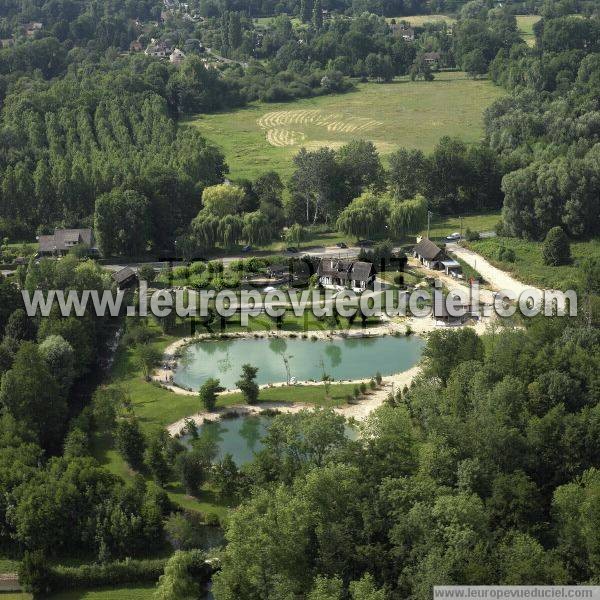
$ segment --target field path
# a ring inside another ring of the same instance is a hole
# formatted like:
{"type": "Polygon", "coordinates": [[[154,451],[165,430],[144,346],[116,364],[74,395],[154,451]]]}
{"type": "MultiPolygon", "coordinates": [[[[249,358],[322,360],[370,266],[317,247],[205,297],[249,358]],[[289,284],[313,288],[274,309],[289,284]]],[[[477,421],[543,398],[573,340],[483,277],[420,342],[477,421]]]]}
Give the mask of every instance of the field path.
{"type": "Polygon", "coordinates": [[[483,256],[467,248],[462,247],[455,243],[449,243],[446,247],[451,252],[481,274],[495,290],[513,290],[518,296],[526,290],[538,289],[530,285],[527,285],[519,281],[507,273],[489,263],[483,256]]]}

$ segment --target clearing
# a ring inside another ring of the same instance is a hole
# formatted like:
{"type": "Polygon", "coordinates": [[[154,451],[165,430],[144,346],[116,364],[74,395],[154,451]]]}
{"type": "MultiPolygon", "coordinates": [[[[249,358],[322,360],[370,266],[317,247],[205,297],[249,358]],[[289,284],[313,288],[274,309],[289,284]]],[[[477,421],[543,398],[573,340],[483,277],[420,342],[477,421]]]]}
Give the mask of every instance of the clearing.
{"type": "Polygon", "coordinates": [[[535,46],[535,37],[533,27],[542,17],[538,15],[516,15],[517,24],[518,30],[521,35],[526,43],[531,47],[535,46]]]}
{"type": "Polygon", "coordinates": [[[427,152],[431,151],[442,136],[457,136],[468,142],[475,142],[483,136],[483,110],[504,93],[490,81],[469,79],[463,72],[439,72],[433,82],[412,82],[406,77],[387,84],[371,83],[357,84],[356,90],[345,94],[303,99],[287,103],[254,103],[240,109],[192,118],[187,123],[199,128],[204,135],[223,150],[233,178],[253,179],[268,170],[275,170],[285,177],[292,173],[292,158],[301,146],[313,149],[324,146],[338,147],[354,139],[367,139],[374,142],[381,154],[385,155],[400,147],[417,148],[427,152]]]}

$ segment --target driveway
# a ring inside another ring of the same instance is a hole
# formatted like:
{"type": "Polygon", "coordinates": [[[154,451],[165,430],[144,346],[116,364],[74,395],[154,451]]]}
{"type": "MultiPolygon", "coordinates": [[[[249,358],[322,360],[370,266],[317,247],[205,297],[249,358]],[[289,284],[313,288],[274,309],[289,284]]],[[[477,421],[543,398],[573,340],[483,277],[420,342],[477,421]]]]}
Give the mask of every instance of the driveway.
{"type": "Polygon", "coordinates": [[[533,289],[533,286],[527,285],[519,281],[507,273],[489,263],[485,258],[470,249],[462,247],[455,243],[448,243],[445,248],[481,274],[484,279],[496,290],[512,290],[519,296],[523,291],[533,289]]]}

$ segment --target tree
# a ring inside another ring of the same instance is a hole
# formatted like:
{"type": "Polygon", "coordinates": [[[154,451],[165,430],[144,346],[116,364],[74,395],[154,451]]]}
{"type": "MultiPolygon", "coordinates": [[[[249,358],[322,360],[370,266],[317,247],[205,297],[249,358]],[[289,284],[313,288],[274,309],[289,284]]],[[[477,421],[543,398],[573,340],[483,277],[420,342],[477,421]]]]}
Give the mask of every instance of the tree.
{"type": "Polygon", "coordinates": [[[214,465],[213,483],[217,489],[217,493],[220,499],[224,500],[229,498],[233,498],[238,490],[239,472],[231,454],[227,453],[221,461],[214,465]]]}
{"type": "Polygon", "coordinates": [[[236,385],[241,391],[247,404],[255,404],[258,400],[259,392],[259,388],[255,381],[258,370],[259,369],[248,364],[244,364],[242,367],[242,372],[240,380],[236,381],[236,385]]]}
{"type": "Polygon", "coordinates": [[[121,255],[128,256],[138,256],[144,253],[150,237],[150,205],[148,199],[142,194],[133,190],[127,190],[115,189],[109,193],[99,196],[96,202],[94,218],[94,228],[99,248],[105,256],[121,255]]]}
{"type": "Polygon", "coordinates": [[[135,348],[135,356],[137,363],[142,371],[146,381],[150,381],[153,370],[159,362],[162,357],[161,351],[151,344],[147,343],[140,343],[135,348]]]}
{"type": "Polygon", "coordinates": [[[155,482],[162,487],[168,482],[171,472],[170,466],[167,456],[167,450],[168,440],[165,439],[166,431],[160,430],[152,435],[148,441],[144,454],[144,463],[150,472],[155,482]]]}
{"type": "Polygon", "coordinates": [[[377,196],[371,192],[365,192],[359,197],[352,201],[347,207],[342,210],[337,219],[336,226],[338,230],[357,237],[374,235],[385,231],[385,226],[388,220],[390,205],[390,199],[386,196],[377,196]]]}
{"type": "Polygon", "coordinates": [[[315,579],[314,584],[308,596],[308,600],[341,600],[343,596],[343,583],[341,579],[337,577],[329,578],[318,576],[315,579]]]}
{"type": "Polygon", "coordinates": [[[140,471],[143,467],[146,443],[138,422],[135,418],[119,420],[115,432],[115,437],[116,447],[128,464],[134,469],[140,471]]]}
{"type": "Polygon", "coordinates": [[[204,188],[202,195],[202,199],[203,211],[218,217],[222,217],[238,213],[245,197],[245,193],[243,189],[237,186],[229,184],[220,184],[204,188]]]}
{"type": "Polygon", "coordinates": [[[386,594],[384,590],[377,588],[373,577],[370,573],[366,573],[360,580],[351,582],[349,586],[350,593],[352,600],[386,600],[386,594]]]}
{"type": "Polygon", "coordinates": [[[65,391],[60,388],[56,380],[51,374],[36,345],[31,342],[23,342],[16,353],[12,367],[3,375],[0,387],[0,404],[4,410],[36,436],[41,446],[48,450],[57,450],[62,439],[66,422],[67,410],[65,391]]]}
{"type": "Polygon", "coordinates": [[[286,242],[297,247],[300,247],[301,242],[305,240],[307,236],[307,230],[298,223],[294,223],[293,225],[289,226],[285,233],[286,242]]]}
{"type": "Polygon", "coordinates": [[[568,264],[571,260],[570,244],[566,235],[561,227],[554,227],[548,231],[542,246],[542,256],[544,264],[551,266],[556,266],[568,264]]]}
{"type": "Polygon", "coordinates": [[[313,0],[312,23],[316,30],[322,29],[323,25],[323,15],[322,4],[321,0],[313,0]]]}
{"type": "Polygon", "coordinates": [[[6,337],[17,342],[34,339],[36,334],[35,321],[26,314],[25,310],[20,308],[11,313],[6,324],[5,333],[6,337]]]}
{"type": "Polygon", "coordinates": [[[39,353],[58,382],[63,390],[68,391],[70,388],[75,376],[75,356],[73,348],[70,343],[59,335],[50,335],[39,344],[39,353]]]}
{"type": "Polygon", "coordinates": [[[190,553],[177,550],[169,559],[165,568],[164,574],[160,577],[154,597],[155,600],[192,600],[200,596],[200,586],[194,579],[191,574],[195,564],[194,556],[190,553]]]}
{"type": "Polygon", "coordinates": [[[204,452],[194,447],[190,451],[180,453],[177,457],[175,463],[175,469],[183,486],[188,494],[196,496],[199,493],[200,487],[205,480],[210,469],[210,464],[204,452]]]}
{"type": "Polygon", "coordinates": [[[411,199],[392,203],[389,218],[389,229],[391,234],[397,238],[401,238],[409,234],[419,232],[427,222],[427,202],[424,196],[420,194],[411,199]]]}
{"type": "Polygon", "coordinates": [[[219,379],[214,378],[208,378],[202,385],[199,391],[199,395],[202,405],[206,411],[211,412],[215,410],[217,399],[217,393],[222,390],[219,379]]]}

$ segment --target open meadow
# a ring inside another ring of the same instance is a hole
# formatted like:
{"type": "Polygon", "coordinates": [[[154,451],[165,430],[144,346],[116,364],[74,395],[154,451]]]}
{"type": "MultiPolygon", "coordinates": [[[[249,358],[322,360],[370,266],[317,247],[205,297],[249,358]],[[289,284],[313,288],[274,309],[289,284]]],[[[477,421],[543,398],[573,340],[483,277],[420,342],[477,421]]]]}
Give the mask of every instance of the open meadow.
{"type": "Polygon", "coordinates": [[[532,47],[535,45],[535,35],[533,31],[533,27],[542,17],[538,15],[516,15],[518,31],[528,45],[532,47]]]}
{"type": "Polygon", "coordinates": [[[502,91],[488,80],[472,80],[461,72],[437,72],[434,82],[412,82],[405,77],[388,84],[369,83],[357,84],[357,90],[345,94],[303,99],[292,102],[268,104],[257,102],[241,109],[196,117],[187,121],[223,150],[233,178],[253,178],[268,170],[275,170],[285,177],[291,174],[293,157],[300,147],[315,149],[323,146],[338,147],[354,139],[367,139],[373,141],[383,156],[400,147],[418,148],[428,153],[442,136],[457,136],[468,142],[474,142],[481,138],[483,131],[483,110],[502,95],[502,91]]]}

